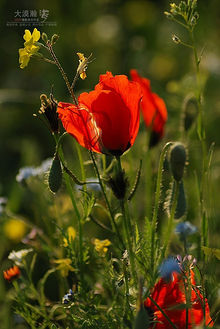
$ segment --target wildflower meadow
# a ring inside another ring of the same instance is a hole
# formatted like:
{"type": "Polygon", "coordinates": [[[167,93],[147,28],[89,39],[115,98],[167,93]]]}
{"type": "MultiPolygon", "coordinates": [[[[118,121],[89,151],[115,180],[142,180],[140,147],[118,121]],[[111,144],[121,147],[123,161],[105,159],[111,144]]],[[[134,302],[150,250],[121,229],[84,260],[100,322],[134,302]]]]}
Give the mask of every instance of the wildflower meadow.
{"type": "Polygon", "coordinates": [[[18,4],[13,8],[8,4],[1,5],[6,13],[1,55],[5,60],[0,95],[1,160],[0,169],[0,251],[1,265],[0,288],[0,329],[71,329],[75,328],[120,329],[194,329],[220,328],[220,280],[219,161],[219,91],[220,75],[219,22],[220,5],[218,1],[187,0],[174,2],[158,1],[85,0],[67,3],[57,0],[52,4],[18,4]]]}

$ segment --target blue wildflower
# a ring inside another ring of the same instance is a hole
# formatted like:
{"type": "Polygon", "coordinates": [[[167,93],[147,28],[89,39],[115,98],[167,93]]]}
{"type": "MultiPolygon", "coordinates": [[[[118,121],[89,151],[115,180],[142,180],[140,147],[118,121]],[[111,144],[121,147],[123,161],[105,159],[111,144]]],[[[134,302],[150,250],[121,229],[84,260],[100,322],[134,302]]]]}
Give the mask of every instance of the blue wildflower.
{"type": "MultiPolygon", "coordinates": [[[[86,182],[88,182],[87,187],[87,189],[95,191],[101,191],[101,186],[100,188],[99,180],[97,178],[91,177],[89,178],[88,179],[87,177],[86,182]]],[[[78,191],[82,190],[82,186],[77,184],[76,183],[75,187],[77,191],[78,191]]]]}
{"type": "Polygon", "coordinates": [[[180,234],[180,238],[183,239],[187,239],[185,238],[189,235],[191,235],[197,232],[197,230],[196,226],[192,225],[190,222],[186,221],[187,222],[182,222],[177,225],[175,231],[178,234],[180,234]]]}
{"type": "Polygon", "coordinates": [[[22,167],[24,168],[20,168],[18,173],[16,177],[16,181],[20,183],[25,183],[26,180],[30,177],[36,176],[37,174],[36,169],[33,167],[22,167]]]}
{"type": "Polygon", "coordinates": [[[45,172],[49,171],[49,170],[51,167],[53,159],[51,158],[47,158],[49,159],[44,160],[39,167],[36,168],[36,169],[38,173],[38,175],[44,174],[45,172]]]}
{"type": "Polygon", "coordinates": [[[163,262],[159,268],[159,273],[161,277],[168,281],[170,281],[172,278],[172,273],[175,272],[180,273],[181,271],[180,266],[176,258],[172,257],[170,257],[164,261],[163,262]]]}
{"type": "Polygon", "coordinates": [[[25,184],[27,179],[31,177],[38,176],[43,174],[49,170],[51,166],[52,162],[52,158],[48,158],[42,162],[40,166],[36,167],[26,167],[20,168],[18,173],[16,177],[16,180],[18,183],[25,184]]]}
{"type": "Polygon", "coordinates": [[[69,292],[67,294],[66,293],[62,299],[62,303],[64,304],[68,304],[69,302],[73,300],[73,293],[72,289],[69,289],[69,292]]]}

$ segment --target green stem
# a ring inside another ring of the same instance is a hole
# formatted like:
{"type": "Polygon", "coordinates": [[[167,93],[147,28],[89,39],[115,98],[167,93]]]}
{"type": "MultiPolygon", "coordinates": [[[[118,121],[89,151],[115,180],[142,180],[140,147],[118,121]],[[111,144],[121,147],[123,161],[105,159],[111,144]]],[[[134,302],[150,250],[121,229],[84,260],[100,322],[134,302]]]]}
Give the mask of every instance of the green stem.
{"type": "Polygon", "coordinates": [[[146,188],[145,192],[146,196],[145,200],[146,208],[146,215],[148,219],[151,217],[152,213],[152,175],[152,154],[151,149],[148,149],[148,151],[146,155],[146,182],[145,184],[146,188]]]}
{"type": "Polygon", "coordinates": [[[156,187],[155,201],[153,215],[152,220],[152,224],[151,243],[151,267],[153,275],[154,273],[154,266],[155,248],[155,238],[157,226],[158,208],[159,210],[160,196],[161,184],[162,180],[163,164],[165,159],[166,153],[169,148],[172,144],[172,142],[168,142],[164,147],[161,153],[159,163],[158,174],[157,178],[156,187]]]}
{"type": "MultiPolygon", "coordinates": [[[[81,149],[77,141],[75,141],[75,145],[76,147],[79,160],[81,172],[81,178],[84,183],[86,180],[85,168],[84,167],[82,155],[81,149]]],[[[83,189],[86,193],[87,188],[86,184],[83,185],[83,189]]]]}
{"type": "Polygon", "coordinates": [[[188,30],[189,29],[188,26],[177,19],[173,17],[172,16],[172,21],[173,21],[179,24],[188,30]]]}
{"type": "MultiPolygon", "coordinates": [[[[133,249],[133,240],[132,242],[133,232],[131,222],[130,215],[127,202],[127,199],[121,199],[120,202],[120,204],[123,216],[124,221],[123,219],[124,230],[126,237],[128,247],[130,263],[131,265],[131,270],[134,281],[135,287],[137,284],[137,277],[135,269],[135,259],[133,249]]],[[[120,157],[116,157],[118,165],[118,169],[119,173],[123,174],[122,166],[121,165],[121,161],[120,157]]]]}
{"type": "Polygon", "coordinates": [[[131,266],[131,270],[134,282],[135,287],[137,283],[137,277],[135,269],[135,259],[133,251],[132,243],[131,239],[132,235],[132,231],[130,227],[128,212],[125,208],[125,204],[124,200],[120,200],[121,212],[122,210],[123,218],[123,223],[125,235],[127,242],[128,249],[130,262],[131,266]]]}
{"type": "Polygon", "coordinates": [[[71,85],[71,89],[73,90],[75,86],[76,82],[79,77],[79,72],[76,72],[76,76],[75,74],[73,81],[71,85]]]}
{"type": "Polygon", "coordinates": [[[107,197],[105,189],[103,185],[103,184],[95,159],[92,151],[89,151],[90,155],[91,158],[93,163],[94,169],[96,173],[104,198],[109,211],[111,223],[113,231],[117,234],[119,241],[122,247],[125,248],[125,246],[122,238],[120,234],[117,226],[115,220],[114,215],[107,197]]]}
{"type": "Polygon", "coordinates": [[[174,192],[173,201],[169,218],[167,228],[165,235],[165,240],[163,249],[161,253],[161,260],[164,259],[169,242],[170,236],[172,232],[173,225],[174,219],[177,203],[179,190],[179,186],[180,182],[178,181],[174,181],[174,192]]]}
{"type": "MultiPolygon", "coordinates": [[[[74,196],[72,187],[69,175],[65,172],[63,173],[67,190],[71,199],[72,204],[77,218],[78,223],[79,239],[79,260],[80,260],[79,264],[81,275],[82,279],[83,277],[83,273],[82,269],[83,263],[83,235],[81,219],[80,213],[76,203],[75,197],[74,196]]],[[[57,151],[61,160],[61,162],[64,162],[64,157],[62,149],[60,146],[60,143],[58,146],[58,140],[56,135],[55,134],[53,135],[57,146],[57,151]]]]}
{"type": "Polygon", "coordinates": [[[191,29],[190,34],[190,36],[192,41],[193,47],[194,58],[196,69],[197,91],[196,97],[197,97],[198,108],[198,112],[197,131],[199,139],[201,143],[202,153],[202,173],[200,191],[200,214],[202,225],[202,242],[203,246],[208,244],[207,239],[207,233],[208,225],[206,213],[204,204],[206,184],[206,174],[208,166],[207,155],[206,140],[204,124],[204,115],[201,102],[202,89],[201,85],[200,66],[199,68],[200,62],[200,60],[198,56],[197,49],[195,45],[195,41],[193,32],[191,29]]]}
{"type": "Polygon", "coordinates": [[[53,50],[52,44],[51,44],[49,40],[47,43],[48,49],[53,59],[61,73],[63,78],[65,82],[69,92],[76,106],[78,103],[76,99],[72,88],[70,84],[67,76],[62,67],[53,50]]]}
{"type": "Polygon", "coordinates": [[[104,153],[102,156],[102,162],[103,170],[105,173],[106,167],[106,156],[104,153]]]}
{"type": "Polygon", "coordinates": [[[126,303],[125,311],[125,315],[129,314],[132,315],[132,313],[129,300],[129,282],[127,270],[125,262],[125,259],[123,262],[123,268],[125,283],[125,305],[126,303]]]}

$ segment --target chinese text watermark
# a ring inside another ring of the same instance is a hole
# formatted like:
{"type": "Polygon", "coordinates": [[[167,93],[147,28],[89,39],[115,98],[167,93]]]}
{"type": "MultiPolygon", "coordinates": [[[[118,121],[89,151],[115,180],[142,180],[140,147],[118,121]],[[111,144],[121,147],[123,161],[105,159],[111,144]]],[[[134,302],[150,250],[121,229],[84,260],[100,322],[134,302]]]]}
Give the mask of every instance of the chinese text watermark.
{"type": "Polygon", "coordinates": [[[10,21],[9,21],[5,24],[10,27],[16,26],[23,26],[27,27],[34,26],[55,26],[58,24],[57,23],[53,21],[49,21],[49,19],[50,13],[48,9],[42,9],[36,10],[38,9],[23,9],[21,10],[17,9],[17,10],[13,12],[13,16],[10,21]]]}

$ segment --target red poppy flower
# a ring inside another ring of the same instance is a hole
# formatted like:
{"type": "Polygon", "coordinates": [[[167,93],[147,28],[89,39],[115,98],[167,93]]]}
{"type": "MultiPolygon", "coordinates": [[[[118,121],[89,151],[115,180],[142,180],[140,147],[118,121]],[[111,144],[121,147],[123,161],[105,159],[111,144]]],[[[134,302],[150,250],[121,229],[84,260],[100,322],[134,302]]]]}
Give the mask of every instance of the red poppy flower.
{"type": "MultiPolygon", "coordinates": [[[[165,281],[162,277],[159,281],[155,286],[151,295],[152,298],[166,314],[176,327],[178,329],[186,329],[186,303],[185,290],[184,283],[186,283],[186,277],[173,272],[173,280],[169,282],[165,281]]],[[[191,288],[189,284],[188,289],[192,289],[189,295],[191,295],[191,301],[190,306],[188,309],[188,329],[193,328],[205,322],[206,326],[213,327],[213,322],[211,318],[208,303],[205,298],[205,319],[204,321],[203,306],[204,302],[203,297],[199,290],[196,286],[193,271],[190,271],[191,288]]],[[[150,315],[151,313],[155,322],[153,322],[150,328],[159,329],[171,329],[173,328],[169,322],[162,313],[148,297],[143,304],[150,315]]]]}
{"type": "Polygon", "coordinates": [[[138,83],[130,81],[125,75],[119,75],[113,76],[110,71],[105,74],[100,76],[99,83],[95,86],[95,90],[88,93],[86,92],[81,94],[78,99],[78,106],[68,103],[59,102],[58,107],[58,112],[61,120],[66,131],[70,134],[77,140],[79,144],[88,149],[98,153],[103,153],[115,155],[120,155],[133,145],[139,129],[139,105],[142,95],[141,89],[138,83]]]}
{"type": "Polygon", "coordinates": [[[142,89],[143,97],[141,104],[141,107],[144,120],[147,127],[151,127],[152,131],[157,139],[161,138],[163,136],[164,130],[164,125],[167,120],[167,111],[166,106],[162,98],[160,98],[157,94],[153,93],[152,92],[150,86],[150,82],[148,79],[144,78],[141,77],[136,70],[132,69],[130,72],[131,77],[132,81],[135,81],[139,83],[142,89]]]}
{"type": "Polygon", "coordinates": [[[5,271],[3,271],[3,274],[4,278],[10,282],[15,279],[19,277],[20,275],[20,268],[19,270],[18,266],[15,265],[15,266],[5,271]]]}

